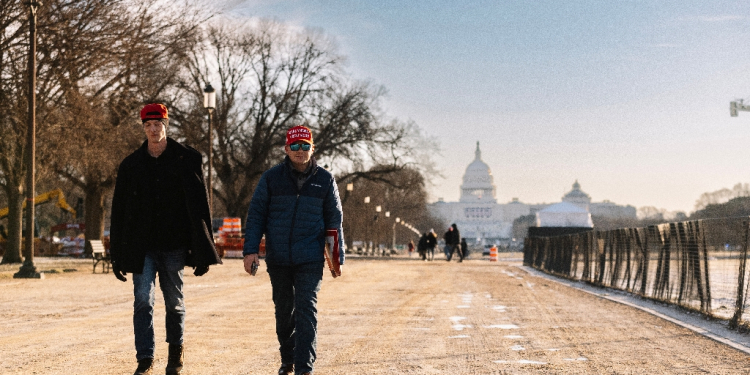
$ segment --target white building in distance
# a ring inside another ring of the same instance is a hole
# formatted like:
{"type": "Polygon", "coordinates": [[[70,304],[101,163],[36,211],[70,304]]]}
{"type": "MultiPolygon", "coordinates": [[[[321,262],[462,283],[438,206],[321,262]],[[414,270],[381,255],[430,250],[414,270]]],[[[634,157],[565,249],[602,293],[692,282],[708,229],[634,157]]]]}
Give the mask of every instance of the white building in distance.
{"type": "MultiPolygon", "coordinates": [[[[484,244],[505,242],[511,240],[513,221],[522,216],[533,214],[550,206],[555,203],[530,204],[522,203],[516,197],[507,203],[497,203],[496,196],[497,189],[489,166],[481,160],[481,152],[478,141],[474,159],[467,167],[463,179],[460,198],[458,202],[444,202],[441,197],[437,202],[430,204],[428,208],[433,215],[441,218],[449,224],[455,223],[459,229],[462,236],[471,244],[479,242],[484,244]]],[[[570,203],[584,210],[592,216],[601,216],[615,218],[636,218],[636,209],[632,206],[620,206],[606,200],[600,203],[592,203],[590,196],[581,190],[581,186],[576,179],[573,189],[562,197],[562,202],[570,203]]],[[[446,229],[434,228],[440,238],[446,229]]]]}

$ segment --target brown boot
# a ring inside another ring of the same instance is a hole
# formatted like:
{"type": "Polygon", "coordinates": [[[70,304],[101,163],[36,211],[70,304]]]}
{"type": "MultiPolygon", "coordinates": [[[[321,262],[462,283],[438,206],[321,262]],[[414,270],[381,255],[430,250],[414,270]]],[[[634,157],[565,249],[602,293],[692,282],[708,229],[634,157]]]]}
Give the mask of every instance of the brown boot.
{"type": "Polygon", "coordinates": [[[183,367],[184,346],[179,344],[169,344],[169,348],[168,361],[166,368],[166,375],[179,375],[183,367]]]}
{"type": "Polygon", "coordinates": [[[282,364],[278,371],[278,375],[294,375],[294,365],[295,364],[292,363],[288,364],[282,364]]]}
{"type": "Polygon", "coordinates": [[[152,374],[153,364],[153,358],[147,358],[138,361],[138,366],[134,373],[134,375],[150,375],[152,374]]]}

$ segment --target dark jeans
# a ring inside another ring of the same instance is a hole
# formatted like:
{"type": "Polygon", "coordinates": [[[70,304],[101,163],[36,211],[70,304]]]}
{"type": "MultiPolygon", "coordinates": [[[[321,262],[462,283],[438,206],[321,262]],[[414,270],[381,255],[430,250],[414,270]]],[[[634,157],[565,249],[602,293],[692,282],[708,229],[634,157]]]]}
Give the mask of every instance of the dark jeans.
{"type": "Polygon", "coordinates": [[[457,252],[459,257],[460,257],[460,260],[463,260],[463,254],[461,249],[459,245],[446,245],[445,250],[447,258],[447,261],[450,261],[452,259],[454,252],[457,252]]]}
{"type": "Polygon", "coordinates": [[[275,307],[276,329],[277,336],[280,346],[281,361],[283,364],[294,363],[296,375],[312,371],[316,356],[317,310],[317,294],[320,289],[323,275],[323,262],[317,262],[291,266],[278,266],[268,265],[267,270],[271,279],[275,307]]]}
{"type": "Polygon", "coordinates": [[[171,252],[147,252],[142,273],[132,275],[134,287],[134,310],[133,319],[137,360],[154,357],[155,341],[153,322],[153,316],[155,300],[155,281],[157,273],[159,277],[159,285],[164,297],[166,316],[166,341],[171,344],[183,344],[185,312],[183,289],[183,277],[186,253],[182,251],[173,251],[171,252]]]}

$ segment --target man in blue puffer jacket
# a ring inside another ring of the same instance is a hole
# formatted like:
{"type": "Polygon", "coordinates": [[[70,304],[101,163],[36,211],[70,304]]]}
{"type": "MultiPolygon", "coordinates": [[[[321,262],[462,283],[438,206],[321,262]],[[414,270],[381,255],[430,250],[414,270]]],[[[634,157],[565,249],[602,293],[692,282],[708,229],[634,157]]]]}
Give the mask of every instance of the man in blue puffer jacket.
{"type": "Polygon", "coordinates": [[[280,345],[281,365],[278,374],[311,374],[316,357],[317,309],[317,294],[321,286],[324,263],[324,248],[327,230],[337,234],[339,247],[339,261],[342,266],[344,262],[342,223],[343,213],[336,183],[331,173],[318,166],[313,155],[314,149],[313,138],[309,128],[302,126],[295,126],[287,131],[285,151],[287,155],[284,162],[271,168],[263,174],[254,192],[248,212],[243,253],[245,270],[253,276],[258,264],[258,255],[261,238],[265,233],[266,263],[271,282],[275,309],[277,337],[280,345]]]}

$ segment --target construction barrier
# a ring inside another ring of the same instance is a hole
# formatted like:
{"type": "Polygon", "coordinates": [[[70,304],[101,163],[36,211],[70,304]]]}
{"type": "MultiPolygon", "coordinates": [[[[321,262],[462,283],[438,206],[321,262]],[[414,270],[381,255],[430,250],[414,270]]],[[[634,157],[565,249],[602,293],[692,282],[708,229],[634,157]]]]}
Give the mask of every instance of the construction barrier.
{"type": "Polygon", "coordinates": [[[490,249],[490,256],[489,260],[492,262],[497,262],[498,260],[498,250],[496,246],[494,244],[490,249]]]}
{"type": "Polygon", "coordinates": [[[223,224],[219,229],[219,236],[216,240],[217,251],[221,257],[232,258],[242,258],[242,253],[244,242],[241,232],[241,218],[223,218],[223,224]]]}

